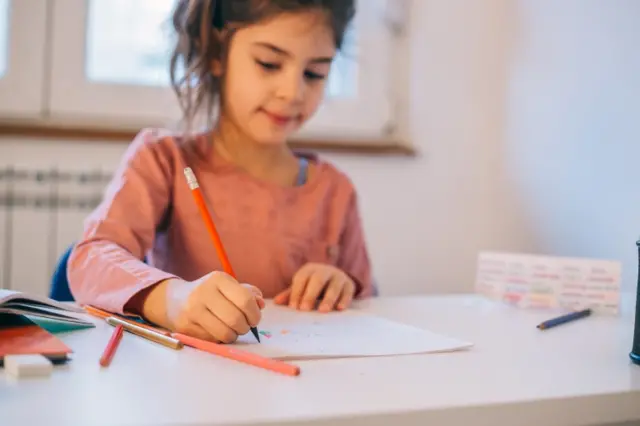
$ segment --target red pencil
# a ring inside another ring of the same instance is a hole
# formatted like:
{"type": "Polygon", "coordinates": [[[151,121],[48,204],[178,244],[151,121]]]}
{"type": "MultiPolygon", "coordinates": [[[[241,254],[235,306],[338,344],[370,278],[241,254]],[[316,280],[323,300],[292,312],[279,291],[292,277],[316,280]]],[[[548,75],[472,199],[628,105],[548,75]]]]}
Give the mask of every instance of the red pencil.
{"type": "MultiPolygon", "coordinates": [[[[212,218],[206,205],[204,198],[200,189],[199,184],[195,175],[190,167],[186,167],[184,170],[184,174],[197,206],[208,230],[215,247],[218,256],[225,272],[235,278],[237,278],[232,268],[212,218]]],[[[255,338],[260,342],[259,333],[256,327],[252,327],[251,331],[255,338]]]]}
{"type": "Polygon", "coordinates": [[[124,331],[124,326],[118,325],[115,329],[99,361],[101,366],[105,367],[109,366],[114,355],[122,338],[124,331]]]}
{"type": "Polygon", "coordinates": [[[203,340],[177,333],[173,333],[171,336],[180,341],[184,344],[206,352],[251,365],[286,375],[293,376],[298,376],[300,373],[300,369],[298,366],[269,358],[252,353],[236,349],[233,345],[225,345],[203,340]]]}

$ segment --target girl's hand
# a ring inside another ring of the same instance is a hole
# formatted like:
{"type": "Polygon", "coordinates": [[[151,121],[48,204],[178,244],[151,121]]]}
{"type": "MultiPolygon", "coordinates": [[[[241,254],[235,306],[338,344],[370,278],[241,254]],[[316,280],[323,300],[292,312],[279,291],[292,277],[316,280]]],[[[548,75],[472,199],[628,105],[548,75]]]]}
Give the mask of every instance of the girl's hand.
{"type": "Polygon", "coordinates": [[[167,300],[167,316],[175,331],[201,339],[225,343],[233,343],[239,335],[243,335],[249,332],[251,327],[257,326],[261,318],[261,311],[264,307],[264,302],[261,291],[253,286],[239,283],[229,275],[223,272],[213,272],[193,282],[177,281],[170,281],[166,292],[167,300]]]}
{"type": "Polygon", "coordinates": [[[307,263],[294,275],[291,287],[274,297],[274,303],[281,305],[288,304],[291,308],[306,311],[313,310],[318,302],[318,311],[327,312],[347,309],[351,303],[355,294],[356,286],[352,279],[340,269],[330,265],[314,263],[307,263]],[[323,294],[322,300],[317,299],[323,294]]]}

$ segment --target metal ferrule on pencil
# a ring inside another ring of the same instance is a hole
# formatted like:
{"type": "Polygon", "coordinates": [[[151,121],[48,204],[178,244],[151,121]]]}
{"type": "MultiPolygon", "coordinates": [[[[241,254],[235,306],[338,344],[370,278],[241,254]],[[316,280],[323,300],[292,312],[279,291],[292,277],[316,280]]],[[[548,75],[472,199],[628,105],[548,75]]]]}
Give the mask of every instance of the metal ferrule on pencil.
{"type": "Polygon", "coordinates": [[[115,317],[107,317],[106,322],[113,326],[121,325],[126,331],[167,347],[178,350],[183,348],[183,343],[176,339],[162,334],[127,322],[115,317]]]}
{"type": "Polygon", "coordinates": [[[196,178],[194,173],[190,167],[186,167],[184,170],[184,174],[186,178],[190,190],[193,190],[199,188],[199,184],[196,178]]]}

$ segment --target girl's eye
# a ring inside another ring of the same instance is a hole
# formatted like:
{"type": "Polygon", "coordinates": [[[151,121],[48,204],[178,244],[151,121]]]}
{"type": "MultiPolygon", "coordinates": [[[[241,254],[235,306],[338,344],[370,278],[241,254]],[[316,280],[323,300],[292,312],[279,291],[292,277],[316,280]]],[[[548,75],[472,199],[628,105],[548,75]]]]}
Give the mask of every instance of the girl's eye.
{"type": "Polygon", "coordinates": [[[309,71],[306,71],[305,74],[305,78],[309,79],[310,80],[323,80],[327,77],[326,76],[322,74],[309,71]]]}
{"type": "Polygon", "coordinates": [[[258,64],[259,65],[266,70],[271,71],[277,70],[281,67],[277,64],[268,62],[264,62],[259,60],[255,60],[258,64]]]}
{"type": "MultiPolygon", "coordinates": [[[[281,65],[276,63],[261,61],[256,59],[256,63],[262,68],[267,71],[271,72],[276,71],[281,69],[281,65]]],[[[309,71],[304,71],[304,77],[308,80],[322,80],[326,79],[326,75],[320,73],[309,71]]]]}

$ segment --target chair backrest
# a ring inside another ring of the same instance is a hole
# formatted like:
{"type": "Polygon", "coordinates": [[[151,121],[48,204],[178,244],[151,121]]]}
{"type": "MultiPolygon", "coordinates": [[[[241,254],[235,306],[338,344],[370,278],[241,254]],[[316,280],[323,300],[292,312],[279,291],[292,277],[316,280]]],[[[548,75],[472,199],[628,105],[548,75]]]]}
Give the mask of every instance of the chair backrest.
{"type": "Polygon", "coordinates": [[[51,279],[50,291],[49,298],[60,301],[70,302],[75,300],[70,290],[67,275],[67,264],[74,245],[68,246],[68,248],[59,259],[51,279]]]}

